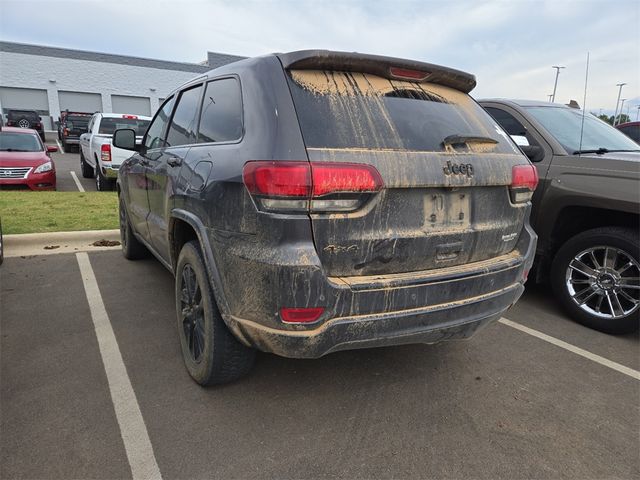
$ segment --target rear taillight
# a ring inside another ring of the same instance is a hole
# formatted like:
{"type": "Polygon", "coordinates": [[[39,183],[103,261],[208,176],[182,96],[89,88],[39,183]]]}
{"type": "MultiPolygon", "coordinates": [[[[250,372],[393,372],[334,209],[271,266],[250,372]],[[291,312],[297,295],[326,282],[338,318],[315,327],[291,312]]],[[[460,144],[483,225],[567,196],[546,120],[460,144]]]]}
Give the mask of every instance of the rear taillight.
{"type": "Polygon", "coordinates": [[[101,160],[103,163],[106,162],[111,162],[111,148],[110,144],[105,144],[101,145],[101,160]]]}
{"type": "Polygon", "coordinates": [[[36,128],[41,128],[41,124],[38,122],[39,123],[35,123],[34,126],[36,128]]]}
{"type": "Polygon", "coordinates": [[[510,195],[512,203],[523,203],[531,200],[538,183],[538,176],[536,167],[532,165],[517,165],[512,168],[512,181],[510,187],[510,195]]]}
{"type": "Polygon", "coordinates": [[[7,122],[7,126],[14,126],[14,122],[12,120],[8,120],[7,122]]]}
{"type": "Polygon", "coordinates": [[[325,162],[271,161],[252,161],[246,163],[243,170],[243,180],[248,190],[255,199],[262,210],[277,212],[288,211],[350,211],[359,207],[369,195],[378,191],[383,187],[383,181],[378,171],[373,166],[362,164],[325,162]]]}
{"type": "Polygon", "coordinates": [[[281,308],[280,312],[282,321],[285,323],[311,323],[317,321],[324,311],[324,307],[312,307],[310,308],[281,308]]]}
{"type": "Polygon", "coordinates": [[[63,133],[64,136],[68,136],[69,134],[69,130],[68,128],[64,128],[63,133]]]}

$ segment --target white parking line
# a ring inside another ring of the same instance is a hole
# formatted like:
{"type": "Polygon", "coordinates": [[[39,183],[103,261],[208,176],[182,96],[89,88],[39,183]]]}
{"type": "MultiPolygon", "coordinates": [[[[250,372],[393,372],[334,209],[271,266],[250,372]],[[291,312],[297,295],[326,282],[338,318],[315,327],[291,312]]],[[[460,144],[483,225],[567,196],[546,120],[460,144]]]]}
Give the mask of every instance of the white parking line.
{"type": "Polygon", "coordinates": [[[65,153],[66,153],[63,148],[60,142],[56,138],[56,142],[58,146],[60,152],[64,154],[65,153]]]}
{"type": "Polygon", "coordinates": [[[499,322],[552,344],[595,362],[614,370],[629,376],[640,381],[640,371],[635,370],[580,348],[548,335],[502,317],[499,322]]]}
{"type": "Polygon", "coordinates": [[[73,171],[70,172],[70,173],[77,186],[78,190],[81,192],[85,192],[85,190],[81,183],[80,182],[75,172],[73,171]]]}
{"type": "Polygon", "coordinates": [[[100,351],[108,382],[111,396],[128,460],[132,471],[133,479],[162,479],[145,424],[114,333],[87,253],[82,252],[76,254],[99,346],[100,351]]]}

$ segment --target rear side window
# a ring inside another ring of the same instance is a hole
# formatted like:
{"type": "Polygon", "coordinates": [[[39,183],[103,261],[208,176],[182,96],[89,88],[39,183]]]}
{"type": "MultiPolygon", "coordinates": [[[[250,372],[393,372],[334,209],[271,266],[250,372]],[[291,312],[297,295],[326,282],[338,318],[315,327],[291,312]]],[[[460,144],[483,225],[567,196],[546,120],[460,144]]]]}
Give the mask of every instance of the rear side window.
{"type": "Polygon", "coordinates": [[[166,143],[166,147],[190,144],[196,143],[196,133],[198,117],[198,110],[202,89],[202,85],[198,85],[182,92],[180,96],[168,131],[166,143]]]}
{"type": "Polygon", "coordinates": [[[234,78],[225,78],[227,79],[216,80],[208,83],[204,97],[200,122],[198,138],[198,143],[219,142],[229,142],[239,140],[242,136],[242,107],[240,86],[238,80],[234,78]]]}
{"type": "Polygon", "coordinates": [[[488,137],[497,141],[489,151],[498,153],[514,153],[512,146],[496,129],[494,123],[487,113],[466,94],[450,88],[434,84],[391,80],[374,75],[352,72],[295,70],[290,72],[288,78],[300,125],[307,148],[351,148],[426,151],[444,151],[443,139],[452,135],[464,135],[488,137]]]}

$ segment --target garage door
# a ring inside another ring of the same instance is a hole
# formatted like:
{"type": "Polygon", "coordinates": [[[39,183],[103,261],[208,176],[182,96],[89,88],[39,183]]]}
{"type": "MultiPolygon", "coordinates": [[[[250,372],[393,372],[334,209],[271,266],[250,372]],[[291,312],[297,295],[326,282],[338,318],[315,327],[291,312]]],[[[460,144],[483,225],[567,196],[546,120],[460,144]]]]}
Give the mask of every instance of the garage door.
{"type": "Polygon", "coordinates": [[[8,110],[13,109],[36,110],[42,118],[45,129],[52,129],[51,120],[49,116],[49,109],[48,98],[46,90],[6,87],[0,87],[0,102],[2,106],[2,113],[6,116],[8,110]]]}
{"type": "Polygon", "coordinates": [[[146,97],[111,95],[112,103],[112,109],[113,113],[132,114],[150,116],[151,112],[150,103],[150,99],[146,97]]]}
{"type": "Polygon", "coordinates": [[[69,111],[93,113],[98,111],[102,111],[102,99],[100,94],[92,93],[68,91],[58,91],[60,107],[61,111],[69,110],[69,111]]]}

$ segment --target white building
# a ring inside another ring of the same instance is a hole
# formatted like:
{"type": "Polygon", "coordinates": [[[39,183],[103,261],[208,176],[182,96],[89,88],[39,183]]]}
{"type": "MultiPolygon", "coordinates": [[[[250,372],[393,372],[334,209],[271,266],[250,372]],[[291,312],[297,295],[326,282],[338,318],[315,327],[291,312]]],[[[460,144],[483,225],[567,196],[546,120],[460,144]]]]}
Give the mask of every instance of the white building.
{"type": "Polygon", "coordinates": [[[198,64],[159,60],[0,41],[0,110],[5,116],[10,109],[38,110],[46,129],[54,129],[61,111],[66,110],[88,112],[125,113],[148,115],[154,113],[165,96],[179,85],[200,74],[222,65],[244,58],[236,56],[208,52],[206,61],[198,64]]]}

